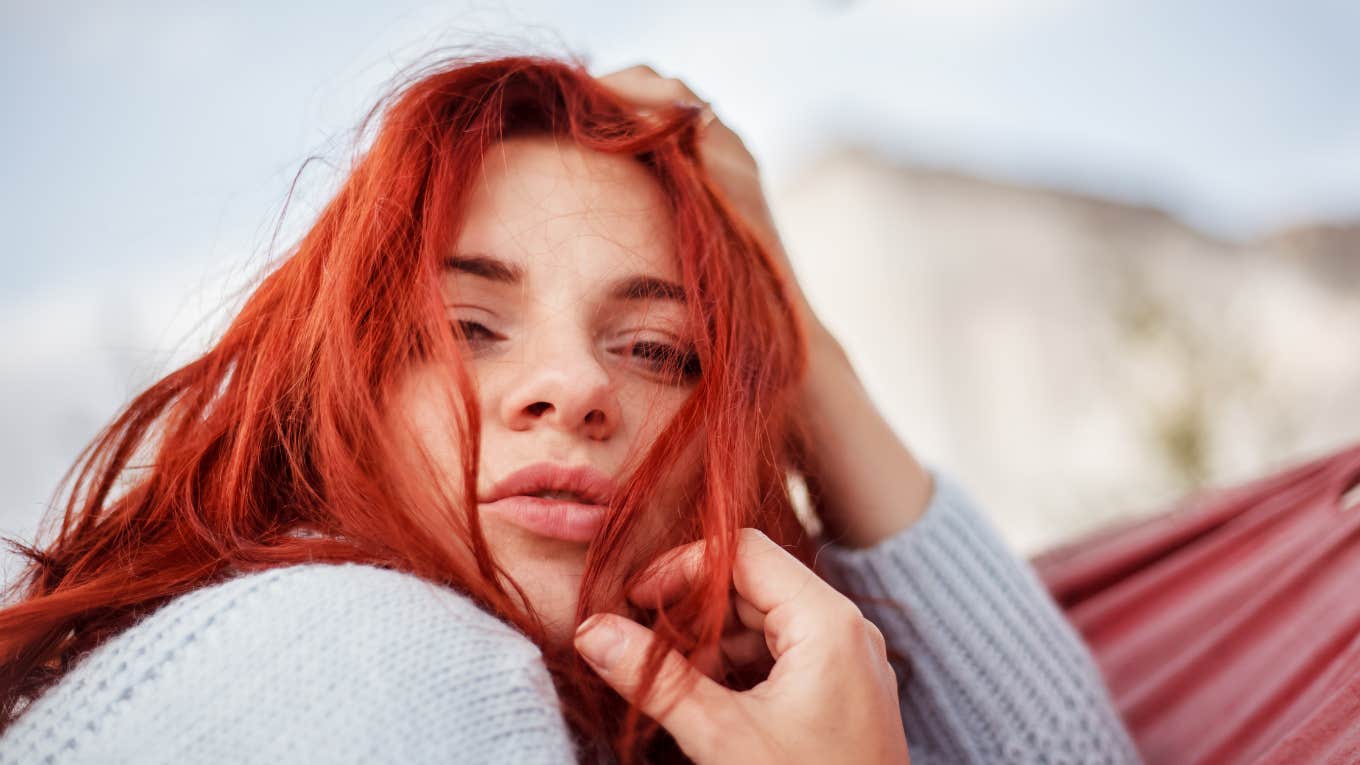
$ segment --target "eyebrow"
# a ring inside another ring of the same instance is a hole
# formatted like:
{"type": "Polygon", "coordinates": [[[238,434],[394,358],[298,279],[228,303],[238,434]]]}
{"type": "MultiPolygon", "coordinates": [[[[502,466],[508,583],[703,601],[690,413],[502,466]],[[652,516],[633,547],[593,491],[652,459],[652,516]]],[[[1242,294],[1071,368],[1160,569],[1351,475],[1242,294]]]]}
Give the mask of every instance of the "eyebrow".
{"type": "Polygon", "coordinates": [[[448,256],[444,262],[445,269],[469,274],[497,282],[509,284],[518,284],[524,280],[523,268],[482,254],[459,254],[448,256]]]}
{"type": "MultiPolygon", "coordinates": [[[[484,254],[459,254],[448,256],[444,262],[445,269],[483,278],[495,282],[514,285],[524,282],[524,272],[521,267],[484,254]]],[[[639,275],[625,278],[615,283],[609,293],[610,297],[617,300],[667,300],[682,303],[686,302],[685,289],[680,284],[655,277],[639,275]]]]}
{"type": "Polygon", "coordinates": [[[650,299],[667,300],[682,303],[686,302],[685,290],[681,285],[665,280],[653,277],[641,276],[635,276],[620,281],[610,293],[612,298],[620,300],[643,300],[650,299]]]}

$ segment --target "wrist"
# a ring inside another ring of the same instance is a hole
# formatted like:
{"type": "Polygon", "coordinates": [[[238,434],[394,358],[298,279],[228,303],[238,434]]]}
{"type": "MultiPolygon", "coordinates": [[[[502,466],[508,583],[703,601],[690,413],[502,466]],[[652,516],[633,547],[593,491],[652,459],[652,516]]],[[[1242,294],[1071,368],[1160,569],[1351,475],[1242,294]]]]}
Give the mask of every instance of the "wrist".
{"type": "Polygon", "coordinates": [[[822,324],[809,319],[806,333],[807,353],[805,370],[799,386],[799,393],[802,419],[809,421],[820,422],[825,426],[834,426],[838,411],[843,411],[848,403],[861,399],[867,404],[867,395],[848,355],[841,343],[822,324]]]}
{"type": "Polygon", "coordinates": [[[810,367],[814,364],[830,364],[849,367],[850,363],[848,355],[840,341],[809,310],[804,314],[804,323],[810,367]]]}
{"type": "Polygon", "coordinates": [[[933,477],[929,471],[913,460],[910,465],[901,466],[902,472],[895,476],[893,492],[889,501],[884,502],[882,497],[872,497],[853,508],[855,512],[847,512],[850,508],[824,507],[820,515],[823,539],[846,549],[868,549],[876,546],[916,525],[926,514],[935,490],[933,477]]]}

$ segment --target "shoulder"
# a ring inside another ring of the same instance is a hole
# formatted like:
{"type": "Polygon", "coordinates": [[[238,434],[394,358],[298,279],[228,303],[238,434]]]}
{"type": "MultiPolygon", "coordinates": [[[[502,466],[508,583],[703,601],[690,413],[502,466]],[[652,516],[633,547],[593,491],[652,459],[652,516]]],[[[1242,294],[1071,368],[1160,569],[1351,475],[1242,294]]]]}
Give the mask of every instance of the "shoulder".
{"type": "Polygon", "coordinates": [[[81,762],[83,757],[105,761],[416,762],[447,761],[451,752],[462,752],[468,760],[560,761],[571,756],[569,738],[557,705],[557,697],[538,648],[523,635],[455,591],[408,574],[357,564],[307,564],[248,574],[180,596],[88,656],[24,715],[6,735],[22,736],[24,726],[40,741],[64,747],[68,754],[55,762],[81,762]]]}
{"type": "Polygon", "coordinates": [[[516,629],[481,608],[459,592],[407,573],[360,564],[303,564],[248,574],[184,595],[151,618],[171,622],[202,622],[208,632],[222,634],[235,625],[247,625],[252,635],[285,637],[310,645],[329,633],[344,633],[348,649],[388,654],[393,643],[370,644],[364,639],[375,636],[403,644],[458,645],[483,646],[522,657],[539,656],[539,649],[516,629]]]}

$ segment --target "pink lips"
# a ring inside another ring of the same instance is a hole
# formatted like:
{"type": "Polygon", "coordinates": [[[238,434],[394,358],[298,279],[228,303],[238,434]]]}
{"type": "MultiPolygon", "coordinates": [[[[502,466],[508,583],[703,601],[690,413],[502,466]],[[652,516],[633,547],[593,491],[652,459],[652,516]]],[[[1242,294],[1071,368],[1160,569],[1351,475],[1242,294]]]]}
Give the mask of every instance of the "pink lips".
{"type": "Polygon", "coordinates": [[[587,542],[594,538],[606,519],[610,501],[616,491],[615,483],[603,472],[588,466],[567,466],[544,462],[534,464],[513,473],[495,485],[481,501],[481,509],[515,525],[542,536],[576,542],[587,542]],[[542,492],[564,492],[576,495],[573,499],[537,497],[532,495],[542,492]]]}

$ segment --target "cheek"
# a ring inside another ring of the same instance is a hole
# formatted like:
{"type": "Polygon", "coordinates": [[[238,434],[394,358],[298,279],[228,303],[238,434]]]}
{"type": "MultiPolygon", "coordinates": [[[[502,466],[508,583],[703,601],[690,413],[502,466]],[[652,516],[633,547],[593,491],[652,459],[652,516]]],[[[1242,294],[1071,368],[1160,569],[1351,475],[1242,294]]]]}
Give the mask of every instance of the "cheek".
{"type": "MultiPolygon", "coordinates": [[[[669,509],[683,514],[687,508],[680,506],[691,504],[696,500],[703,476],[703,458],[706,440],[704,431],[701,427],[689,439],[682,450],[675,456],[662,477],[656,496],[659,503],[666,505],[669,509]]],[[[655,444],[661,433],[674,418],[686,398],[682,394],[673,401],[658,402],[652,414],[638,435],[640,446],[635,455],[638,460],[655,444]]]]}
{"type": "Polygon", "coordinates": [[[633,451],[637,453],[645,452],[673,419],[690,395],[690,389],[662,386],[644,382],[634,384],[619,392],[624,421],[634,424],[632,428],[633,451]]]}
{"type": "MultiPolygon", "coordinates": [[[[662,432],[673,419],[692,393],[690,388],[663,387],[644,382],[619,391],[624,420],[632,424],[628,440],[628,469],[636,469],[662,432]]],[[[692,509],[702,479],[703,431],[695,434],[662,477],[653,496],[653,509],[649,514],[649,525],[664,517],[663,525],[673,525],[677,515],[683,517],[692,509]]]]}
{"type": "Polygon", "coordinates": [[[705,443],[704,433],[700,430],[689,442],[676,461],[675,468],[668,478],[668,484],[672,490],[693,495],[697,492],[703,479],[703,466],[702,459],[705,443]]]}
{"type": "Polygon", "coordinates": [[[397,386],[388,418],[389,429],[409,466],[420,471],[433,470],[436,484],[445,495],[454,498],[461,497],[462,483],[461,474],[462,440],[467,430],[461,419],[462,401],[448,375],[427,367],[418,367],[407,373],[397,386]]]}
{"type": "Polygon", "coordinates": [[[665,541],[664,547],[673,547],[691,540],[699,530],[694,525],[697,515],[697,507],[702,500],[704,474],[702,460],[704,441],[702,435],[696,435],[662,477],[654,492],[652,499],[642,523],[642,533],[645,538],[665,541]]]}

